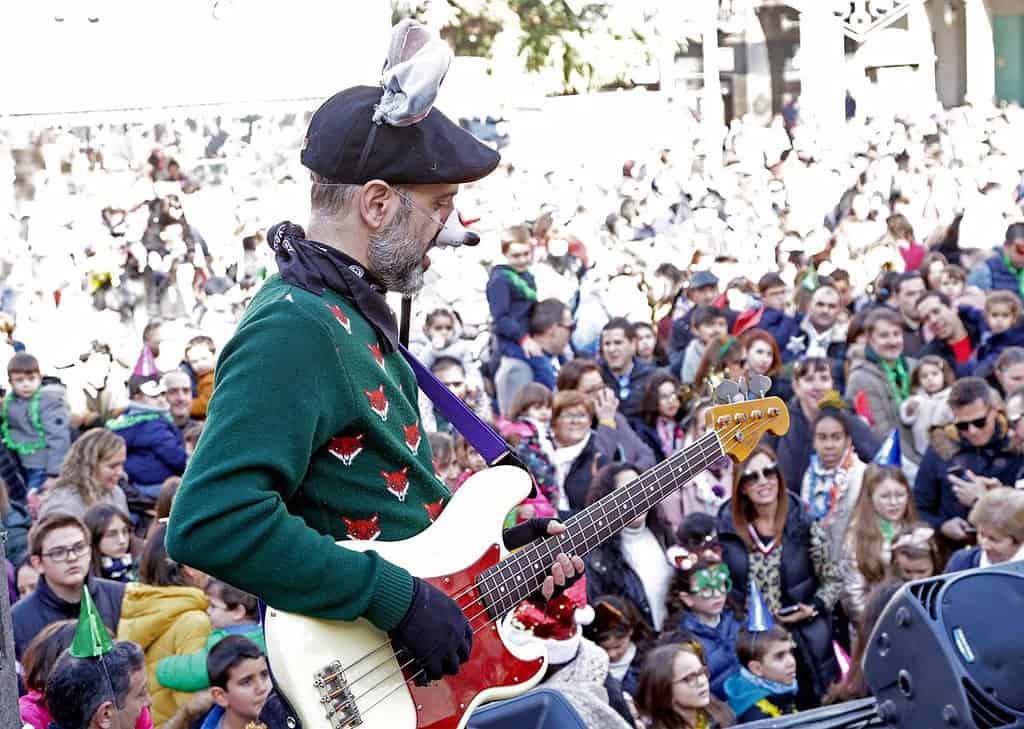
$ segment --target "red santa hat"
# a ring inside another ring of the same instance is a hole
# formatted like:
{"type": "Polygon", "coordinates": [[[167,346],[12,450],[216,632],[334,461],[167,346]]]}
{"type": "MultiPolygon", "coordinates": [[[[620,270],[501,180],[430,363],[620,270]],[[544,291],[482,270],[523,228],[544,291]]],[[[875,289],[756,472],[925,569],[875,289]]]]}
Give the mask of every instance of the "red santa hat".
{"type": "Polygon", "coordinates": [[[581,626],[590,624],[594,619],[594,609],[587,604],[586,582],[584,576],[560,595],[548,601],[546,605],[540,606],[529,600],[524,601],[503,620],[503,633],[510,646],[521,645],[541,639],[547,647],[549,663],[556,665],[566,664],[576,657],[582,635],[581,626]]]}

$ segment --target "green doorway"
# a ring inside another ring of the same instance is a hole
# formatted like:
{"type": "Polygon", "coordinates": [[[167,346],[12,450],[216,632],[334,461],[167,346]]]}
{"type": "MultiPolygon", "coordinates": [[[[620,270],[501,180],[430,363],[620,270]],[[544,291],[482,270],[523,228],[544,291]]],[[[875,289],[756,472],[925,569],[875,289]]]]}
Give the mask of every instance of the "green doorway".
{"type": "Polygon", "coordinates": [[[1024,14],[1015,16],[994,16],[993,21],[993,31],[996,62],[995,75],[996,97],[1002,101],[1016,102],[1024,106],[1024,14]]]}

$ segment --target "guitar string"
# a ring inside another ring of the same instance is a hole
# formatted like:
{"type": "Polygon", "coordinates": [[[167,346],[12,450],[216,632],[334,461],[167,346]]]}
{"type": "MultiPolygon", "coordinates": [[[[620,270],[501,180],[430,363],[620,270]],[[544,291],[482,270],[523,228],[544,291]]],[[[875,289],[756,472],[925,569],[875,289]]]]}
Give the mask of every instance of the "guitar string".
{"type": "MultiPolygon", "coordinates": [[[[348,706],[365,697],[383,683],[402,672],[415,661],[410,661],[401,666],[396,670],[385,676],[375,684],[358,696],[357,695],[341,706],[348,706]]],[[[411,676],[403,681],[397,684],[383,696],[365,709],[360,712],[360,715],[366,714],[393,694],[400,688],[408,685],[416,679],[423,672],[423,668],[411,676]]],[[[482,630],[486,629],[496,622],[503,619],[506,613],[504,610],[500,616],[487,621],[473,632],[474,635],[482,630]]],[[[717,443],[720,454],[724,455],[724,451],[721,447],[720,439],[717,437],[707,441],[717,443]]],[[[467,620],[471,622],[486,614],[486,608],[467,620]]],[[[699,441],[696,443],[701,445],[701,450],[703,451],[704,444],[699,441]]],[[[732,433],[727,433],[726,438],[731,437],[732,433]]],[[[706,457],[708,455],[702,452],[702,456],[706,457]]],[[[710,433],[717,435],[714,430],[710,433]]],[[[742,424],[736,427],[741,428],[742,424]]],[[[480,598],[479,599],[473,602],[479,602],[480,598]]],[[[689,460],[685,458],[681,460],[689,460]]]]}
{"type": "MultiPolygon", "coordinates": [[[[351,699],[338,707],[338,709],[345,707],[357,702],[376,689],[381,684],[403,671],[414,663],[416,659],[412,659],[401,665],[397,670],[390,673],[383,677],[375,684],[357,696],[352,697],[351,699]]],[[[701,452],[700,457],[707,458],[706,445],[713,444],[718,447],[712,449],[712,453],[717,449],[720,455],[726,455],[722,446],[722,437],[718,435],[716,431],[710,430],[708,435],[697,441],[694,445],[698,445],[701,452]]],[[[365,709],[360,713],[365,713],[376,706],[392,694],[398,689],[416,679],[424,671],[421,669],[404,681],[398,684],[390,691],[378,700],[365,709]]],[[[501,614],[495,618],[491,618],[482,625],[473,631],[474,635],[486,629],[503,618],[508,611],[501,610],[501,614]]],[[[740,423],[725,431],[723,435],[727,439],[733,436],[742,428],[744,424],[740,423]]],[[[389,660],[385,660],[356,680],[347,685],[353,685],[360,680],[386,664],[389,660]]],[[[474,621],[487,614],[487,608],[485,607],[466,620],[471,623],[474,621]]],[[[488,592],[480,595],[477,599],[467,605],[466,608],[471,607],[481,602],[492,593],[488,592]]],[[[685,450],[680,452],[682,458],[678,459],[687,465],[693,465],[689,463],[689,454],[685,450]]],[[[693,474],[690,478],[697,475],[707,468],[708,462],[701,470],[693,474]]],[[[657,485],[661,485],[662,476],[656,476],[657,485]]],[[[635,498],[639,496],[642,492],[638,492],[635,496],[630,496],[630,503],[635,498]]],[[[474,588],[469,588],[461,594],[463,596],[474,588]]]]}
{"type": "MultiPolygon", "coordinates": [[[[384,676],[373,685],[357,696],[354,696],[350,699],[337,707],[337,709],[346,708],[357,702],[371,693],[381,685],[400,673],[413,664],[416,660],[411,660],[403,664],[396,670],[384,676]]],[[[423,673],[423,668],[411,676],[403,681],[397,684],[383,696],[364,710],[360,712],[361,715],[367,713],[373,708],[385,700],[403,686],[408,685],[423,673]]],[[[725,455],[722,451],[718,437],[704,437],[693,445],[699,445],[701,450],[700,457],[707,458],[708,453],[705,450],[707,444],[714,444],[718,447],[712,449],[712,454],[716,449],[720,455],[725,455]]],[[[489,619],[473,631],[474,635],[488,628],[493,624],[503,619],[508,612],[502,609],[498,617],[489,619]]],[[[487,614],[487,607],[467,619],[472,625],[472,622],[487,614]]],[[[469,605],[470,606],[482,600],[482,596],[469,605]]],[[[685,455],[681,460],[689,462],[689,458],[685,455]]],[[[383,666],[388,661],[386,660],[377,666],[377,668],[383,666]]],[[[714,431],[711,431],[711,435],[716,435],[714,431]]],[[[630,502],[636,497],[631,496],[630,502]]],[[[372,670],[363,676],[364,677],[373,671],[372,670]]],[[[686,454],[684,450],[681,454],[686,454]]],[[[640,496],[639,492],[636,496],[640,496]]],[[[698,471],[694,476],[701,471],[698,471]]],[[[621,525],[624,526],[626,522],[621,525]]]]}
{"type": "MultiPolygon", "coordinates": [[[[411,659],[399,666],[397,671],[392,672],[383,677],[375,684],[360,694],[339,705],[338,708],[345,707],[374,691],[376,688],[394,676],[410,667],[415,663],[415,659],[411,659]]],[[[715,431],[711,431],[709,435],[700,439],[694,443],[698,448],[701,453],[698,455],[697,460],[708,458],[707,445],[712,444],[716,446],[712,448],[712,453],[717,451],[720,456],[724,455],[719,440],[715,431]]],[[[367,672],[347,683],[348,686],[352,686],[384,666],[390,660],[389,656],[367,672]]],[[[473,631],[473,635],[485,630],[504,617],[507,612],[504,608],[499,608],[500,612],[499,616],[488,620],[481,626],[473,631]]],[[[487,612],[487,608],[485,606],[483,609],[467,617],[467,621],[471,624],[487,612]]],[[[394,689],[385,694],[385,697],[401,686],[415,680],[423,671],[421,670],[405,681],[396,685],[394,689]]],[[[689,463],[690,455],[685,451],[680,453],[681,461],[688,465],[693,466],[689,463]]],[[[488,596],[484,594],[465,607],[467,608],[471,607],[480,602],[488,596]]],[[[629,498],[630,504],[642,494],[642,491],[629,498]]],[[[665,478],[659,475],[655,477],[659,485],[665,478]]],[[[382,700],[383,698],[369,706],[367,711],[382,700]]],[[[700,471],[707,468],[707,464],[700,469],[700,471]]],[[[621,526],[625,526],[627,522],[624,520],[621,526]]],[[[732,433],[727,432],[726,437],[729,437],[732,433]]],[[[743,427],[741,424],[735,428],[743,427]]],[[[588,537],[585,543],[589,541],[588,537]]],[[[670,469],[663,469],[667,471],[670,469]]]]}
{"type": "MultiPolygon", "coordinates": [[[[389,640],[383,642],[367,653],[362,656],[352,663],[341,668],[341,672],[345,672],[350,670],[361,663],[385,648],[393,647],[391,641],[389,640]]],[[[450,597],[456,601],[469,594],[475,589],[479,588],[478,584],[474,583],[455,595],[450,597]]],[[[518,556],[525,553],[521,551],[513,553],[506,565],[506,569],[513,567],[515,562],[522,562],[522,558],[518,556]]],[[[477,600],[465,606],[467,608],[473,607],[477,603],[488,595],[482,593],[477,600]]],[[[384,664],[382,663],[375,666],[358,678],[364,677],[384,664]]],[[[593,515],[589,514],[590,526],[594,527],[593,515]]],[[[707,437],[707,434],[693,444],[694,445],[700,444],[703,439],[707,437]]],[[[588,546],[589,538],[586,538],[583,543],[588,546]]],[[[710,430],[709,435],[715,432],[710,430]]],[[[685,450],[679,453],[685,454],[685,450]]],[[[742,427],[742,425],[734,426],[735,427],[742,427]]],[[[595,532],[594,536],[598,536],[595,532]]],[[[668,462],[671,462],[671,457],[668,462]]],[[[548,558],[551,558],[549,553],[548,558]]],[[[388,662],[385,659],[384,663],[388,662]]],[[[581,514],[587,512],[580,512],[581,514]]]]}

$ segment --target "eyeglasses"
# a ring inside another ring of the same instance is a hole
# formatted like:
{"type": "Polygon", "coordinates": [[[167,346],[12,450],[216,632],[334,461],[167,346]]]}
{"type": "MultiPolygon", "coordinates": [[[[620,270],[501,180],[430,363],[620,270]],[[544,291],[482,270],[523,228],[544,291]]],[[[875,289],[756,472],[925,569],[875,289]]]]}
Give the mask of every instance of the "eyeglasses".
{"type": "Polygon", "coordinates": [[[988,412],[979,418],[963,421],[956,421],[955,424],[957,428],[960,432],[967,432],[971,426],[979,430],[985,427],[989,416],[988,412]]]}
{"type": "Polygon", "coordinates": [[[41,554],[41,556],[50,559],[51,561],[58,562],[66,561],[70,559],[75,559],[80,556],[89,552],[91,548],[87,542],[80,541],[72,545],[68,546],[57,547],[41,554]]]}
{"type": "Polygon", "coordinates": [[[747,470],[742,473],[739,480],[739,486],[743,486],[763,480],[767,481],[777,479],[780,472],[777,463],[773,462],[763,469],[757,470],[747,470]]]}
{"type": "Polygon", "coordinates": [[[692,688],[699,688],[703,682],[709,680],[709,672],[707,667],[702,667],[673,681],[673,684],[683,683],[692,688]]]}

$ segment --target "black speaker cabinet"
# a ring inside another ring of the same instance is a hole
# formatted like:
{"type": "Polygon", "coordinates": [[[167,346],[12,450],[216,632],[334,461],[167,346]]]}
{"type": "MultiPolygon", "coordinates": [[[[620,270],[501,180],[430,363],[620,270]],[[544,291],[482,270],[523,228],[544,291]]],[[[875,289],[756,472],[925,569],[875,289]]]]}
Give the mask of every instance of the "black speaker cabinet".
{"type": "Polygon", "coordinates": [[[983,569],[977,569],[910,583],[902,587],[885,609],[873,633],[864,661],[864,674],[878,702],[880,718],[895,726],[910,729],[990,729],[1024,726],[1024,562],[983,569]]]}

